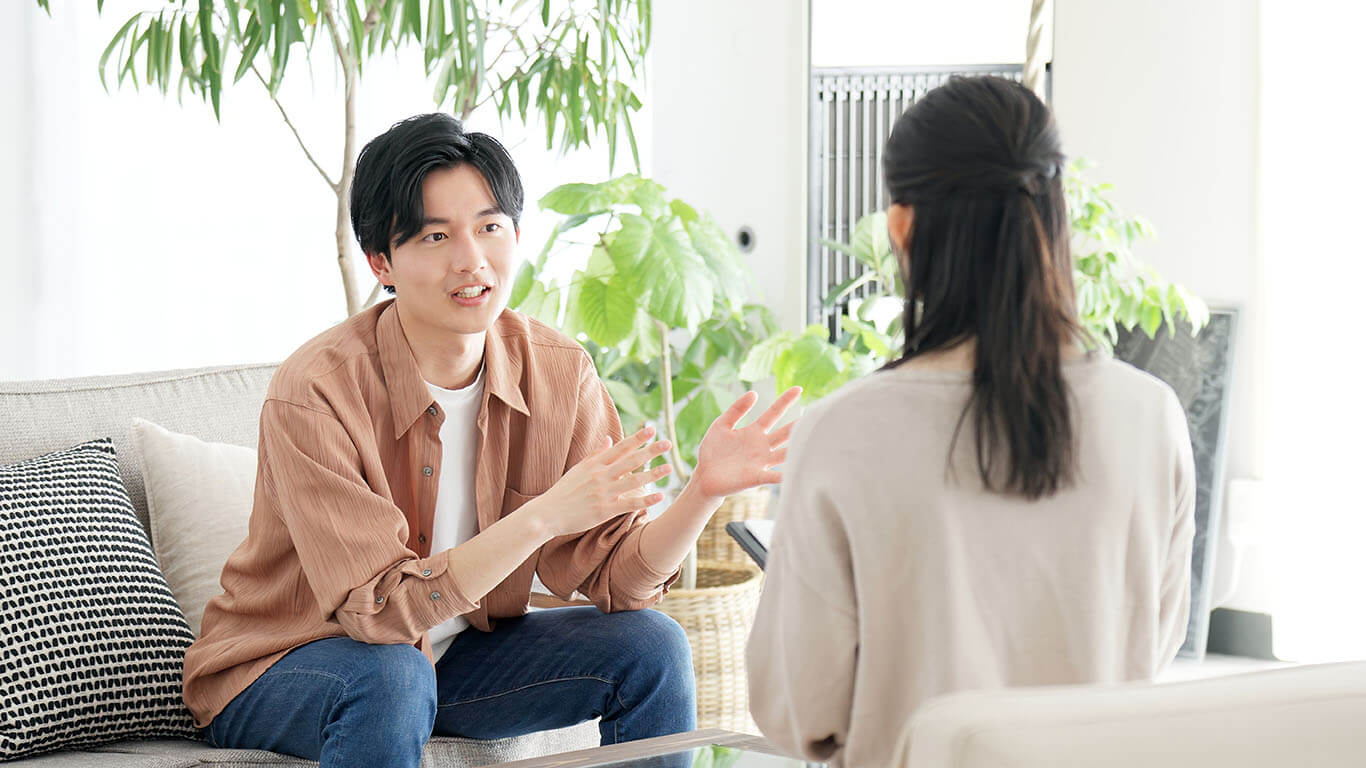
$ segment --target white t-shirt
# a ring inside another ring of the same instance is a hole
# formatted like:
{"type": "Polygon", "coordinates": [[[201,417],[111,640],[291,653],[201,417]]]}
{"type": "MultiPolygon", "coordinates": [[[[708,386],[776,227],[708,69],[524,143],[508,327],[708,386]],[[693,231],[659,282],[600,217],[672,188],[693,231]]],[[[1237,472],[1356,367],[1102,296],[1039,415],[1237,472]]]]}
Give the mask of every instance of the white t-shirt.
{"type": "MultiPolygon", "coordinates": [[[[454,547],[473,537],[478,531],[475,482],[478,431],[476,425],[484,388],[483,367],[471,385],[459,390],[449,390],[427,383],[433,397],[445,415],[439,434],[442,451],[438,490],[435,505],[431,552],[438,553],[454,547]]],[[[456,636],[470,625],[463,617],[458,616],[430,629],[434,656],[439,660],[456,636]]]]}

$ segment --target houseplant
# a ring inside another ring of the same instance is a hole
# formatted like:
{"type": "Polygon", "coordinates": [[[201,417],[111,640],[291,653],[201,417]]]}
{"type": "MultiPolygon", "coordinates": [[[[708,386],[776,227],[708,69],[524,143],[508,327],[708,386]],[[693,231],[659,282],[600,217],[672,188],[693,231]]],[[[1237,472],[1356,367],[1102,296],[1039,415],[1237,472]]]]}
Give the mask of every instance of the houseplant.
{"type": "MultiPolygon", "coordinates": [[[[741,364],[740,377],[752,381],[773,375],[780,391],[794,385],[803,386],[806,400],[815,400],[899,356],[903,346],[902,309],[903,288],[900,272],[887,235],[885,212],[875,212],[860,219],[849,244],[823,242],[826,246],[854,257],[867,271],[835,287],[824,304],[834,307],[863,285],[873,289],[867,297],[849,303],[849,313],[840,316],[840,331],[832,342],[824,325],[811,325],[801,333],[780,332],[754,346],[741,364]]],[[[1195,334],[1208,322],[1208,309],[1203,301],[1183,287],[1163,279],[1155,270],[1133,256],[1133,243],[1154,233],[1145,220],[1120,213],[1108,198],[1109,185],[1091,183],[1084,177],[1085,161],[1070,163],[1064,181],[1072,234],[1071,247],[1079,319],[1092,344],[1105,351],[1111,350],[1120,329],[1140,329],[1152,339],[1164,324],[1174,330],[1176,317],[1188,321],[1195,334]]]]}
{"type": "MultiPolygon", "coordinates": [[[[645,421],[656,423],[674,446],[665,459],[673,466],[675,482],[684,483],[696,462],[695,452],[709,426],[741,389],[740,362],[755,342],[776,331],[776,322],[765,308],[745,302],[750,278],[738,252],[712,218],[667,195],[658,182],[628,174],[599,184],[567,184],[550,191],[539,204],[565,216],[538,257],[522,267],[514,285],[509,305],[569,331],[588,347],[628,430],[645,421]],[[568,260],[573,271],[558,280],[551,275],[568,260]]],[[[749,730],[743,650],[759,596],[759,574],[751,565],[698,561],[694,548],[679,584],[658,607],[682,623],[692,644],[699,702],[700,725],[749,730]]],[[[730,506],[762,503],[768,496],[763,490],[726,501],[730,506]]]]}
{"type": "MultiPolygon", "coordinates": [[[[335,252],[349,316],[375,301],[378,284],[367,295],[354,283],[349,198],[356,157],[356,101],[367,62],[409,45],[422,51],[426,76],[434,88],[434,106],[450,109],[464,121],[479,107],[492,104],[501,120],[515,117],[525,124],[532,109],[545,120],[547,148],[557,144],[566,151],[604,133],[613,159],[619,135],[624,132],[639,167],[631,115],[642,106],[630,83],[640,77],[651,34],[650,0],[600,0],[591,4],[569,0],[426,0],[162,0],[160,9],[136,12],[116,31],[99,60],[101,82],[152,86],[164,93],[190,91],[206,100],[219,117],[223,90],[249,77],[261,86],[311,165],[336,199],[335,252]],[[329,172],[297,129],[279,95],[292,56],[316,63],[331,61],[342,76],[344,107],[337,127],[344,139],[339,166],[329,172]]],[[[50,0],[37,0],[39,6],[51,14],[50,0]]]]}

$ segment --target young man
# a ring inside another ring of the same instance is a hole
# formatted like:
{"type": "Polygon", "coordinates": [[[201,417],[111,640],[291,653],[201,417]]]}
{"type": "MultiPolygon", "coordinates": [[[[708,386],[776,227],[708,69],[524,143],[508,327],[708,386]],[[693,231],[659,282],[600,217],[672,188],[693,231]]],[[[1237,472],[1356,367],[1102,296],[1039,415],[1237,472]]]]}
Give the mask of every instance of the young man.
{"type": "Polygon", "coordinates": [[[278,751],[318,760],[325,766],[418,766],[423,745],[432,733],[492,740],[599,718],[604,744],[693,729],[694,695],[689,647],[680,626],[662,614],[644,609],[658,601],[722,496],[777,480],[791,426],[772,430],[798,393],[788,392],[749,427],[736,428],[756,397],[747,393],[714,423],[700,446],[697,470],[670,508],[648,524],[642,510],[662,498],[647,488],[669,470],[642,468],[670,447],[645,430],[624,439],[612,402],[582,347],[555,331],[505,308],[514,276],[523,194],[520,178],[504,147],[487,135],[466,132],[448,115],[430,114],[403,121],[367,145],[358,160],[351,200],[353,226],[375,277],[397,297],[348,319],[302,346],[275,373],[262,411],[258,475],[249,535],[223,567],[223,593],[206,606],[202,635],[186,654],[184,699],[213,745],[278,751]],[[562,599],[581,592],[597,605],[526,613],[533,574],[562,599]]]}

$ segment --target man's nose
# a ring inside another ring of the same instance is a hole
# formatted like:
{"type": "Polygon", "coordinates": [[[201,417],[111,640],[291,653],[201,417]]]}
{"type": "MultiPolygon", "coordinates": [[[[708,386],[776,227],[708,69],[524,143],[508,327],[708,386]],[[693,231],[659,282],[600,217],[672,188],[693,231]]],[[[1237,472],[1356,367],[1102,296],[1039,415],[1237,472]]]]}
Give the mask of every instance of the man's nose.
{"type": "Polygon", "coordinates": [[[486,266],[487,262],[479,245],[473,236],[467,234],[460,236],[454,237],[451,252],[451,267],[453,272],[466,272],[473,273],[486,266]]]}

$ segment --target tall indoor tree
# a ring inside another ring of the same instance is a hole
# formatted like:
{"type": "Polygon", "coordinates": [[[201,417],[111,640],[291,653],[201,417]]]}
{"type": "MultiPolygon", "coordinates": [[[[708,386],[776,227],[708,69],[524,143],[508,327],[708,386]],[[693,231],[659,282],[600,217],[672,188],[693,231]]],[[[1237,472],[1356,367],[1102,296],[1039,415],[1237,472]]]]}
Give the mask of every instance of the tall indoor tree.
{"type": "MultiPolygon", "coordinates": [[[[568,151],[604,134],[614,159],[619,135],[626,135],[637,168],[641,165],[630,116],[642,105],[631,84],[640,81],[651,34],[652,0],[158,0],[159,8],[136,12],[116,31],[99,60],[99,75],[104,85],[145,84],[166,93],[188,91],[203,98],[221,118],[223,89],[250,78],[265,89],[302,152],[336,199],[335,254],[350,315],[369,305],[378,295],[378,284],[366,296],[354,280],[349,198],[356,157],[356,100],[367,62],[380,54],[408,46],[420,47],[436,105],[466,120],[478,108],[492,103],[501,120],[515,117],[525,124],[532,109],[545,121],[547,145],[568,151]],[[333,60],[340,73],[344,90],[342,158],[338,167],[328,170],[297,129],[279,95],[292,56],[333,60]]],[[[35,0],[49,14],[51,0],[35,0]]],[[[101,14],[106,1],[95,0],[101,14]]]]}

